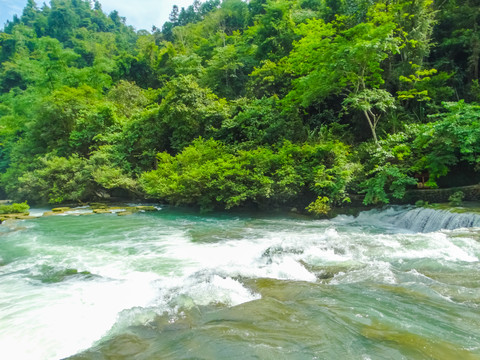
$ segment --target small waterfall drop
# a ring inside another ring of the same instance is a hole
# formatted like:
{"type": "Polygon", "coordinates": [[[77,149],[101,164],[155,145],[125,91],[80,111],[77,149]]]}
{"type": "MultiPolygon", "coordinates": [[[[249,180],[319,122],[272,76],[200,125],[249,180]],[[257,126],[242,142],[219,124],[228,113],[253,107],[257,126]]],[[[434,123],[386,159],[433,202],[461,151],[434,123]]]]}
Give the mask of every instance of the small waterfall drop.
{"type": "Polygon", "coordinates": [[[396,227],[416,232],[426,233],[433,232],[440,230],[450,230],[462,228],[480,227],[480,214],[470,212],[460,213],[453,212],[446,210],[440,210],[421,207],[417,208],[393,207],[388,209],[380,211],[374,210],[365,212],[359,215],[358,220],[361,222],[387,225],[392,225],[396,227]]]}
{"type": "Polygon", "coordinates": [[[400,215],[395,225],[411,230],[419,232],[431,232],[443,229],[451,230],[459,228],[467,228],[480,226],[480,215],[473,213],[456,213],[445,210],[438,210],[426,208],[417,208],[400,215]]]}

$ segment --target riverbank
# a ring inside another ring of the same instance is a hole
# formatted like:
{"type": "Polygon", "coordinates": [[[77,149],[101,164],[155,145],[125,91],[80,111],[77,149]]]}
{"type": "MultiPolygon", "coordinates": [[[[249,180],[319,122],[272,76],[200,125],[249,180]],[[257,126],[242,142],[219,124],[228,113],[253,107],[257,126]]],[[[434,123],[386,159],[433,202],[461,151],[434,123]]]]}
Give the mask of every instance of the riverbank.
{"type": "Polygon", "coordinates": [[[86,206],[73,206],[75,205],[58,207],[43,211],[40,215],[31,215],[30,212],[4,214],[0,214],[0,224],[9,220],[27,220],[39,217],[67,215],[82,215],[105,214],[115,214],[118,216],[124,216],[131,215],[138,212],[149,212],[158,211],[157,207],[149,205],[129,205],[114,203],[106,204],[108,203],[92,203],[86,206]]]}
{"type": "MultiPolygon", "coordinates": [[[[403,199],[394,199],[390,205],[403,205],[421,203],[422,205],[429,204],[438,204],[439,208],[446,209],[450,208],[449,199],[456,193],[461,192],[462,196],[462,204],[469,204],[470,209],[478,207],[472,204],[480,200],[480,184],[467,186],[437,189],[411,189],[407,191],[403,199]]],[[[97,202],[92,202],[87,205],[80,206],[68,203],[45,212],[43,216],[74,214],[83,215],[107,213],[114,213],[120,216],[129,215],[141,211],[157,211],[156,207],[152,205],[126,205],[132,203],[132,200],[113,199],[109,201],[97,202]]],[[[221,210],[227,213],[237,213],[257,211],[259,212],[272,211],[281,214],[291,213],[300,216],[304,216],[311,217],[306,210],[305,207],[308,201],[299,200],[291,204],[273,208],[259,207],[252,208],[248,206],[231,210],[221,210]]],[[[333,208],[325,217],[331,218],[341,214],[357,216],[360,212],[376,208],[381,208],[385,206],[384,204],[378,206],[370,205],[367,206],[363,204],[364,195],[354,194],[350,196],[351,202],[347,203],[342,206],[333,208]]],[[[23,213],[11,214],[0,214],[0,225],[3,221],[10,220],[24,220],[34,218],[27,212],[23,213]]],[[[11,200],[0,200],[1,205],[11,203],[11,200]]],[[[137,201],[139,203],[145,203],[145,199],[137,201]]],[[[196,207],[187,207],[191,209],[199,209],[196,207]]]]}

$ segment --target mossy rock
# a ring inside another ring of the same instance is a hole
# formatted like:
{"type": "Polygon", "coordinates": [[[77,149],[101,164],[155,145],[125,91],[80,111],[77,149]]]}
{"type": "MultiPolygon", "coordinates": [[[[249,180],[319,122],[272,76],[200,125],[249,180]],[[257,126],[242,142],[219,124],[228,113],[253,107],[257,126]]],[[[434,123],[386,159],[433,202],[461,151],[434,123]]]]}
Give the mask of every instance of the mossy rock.
{"type": "Polygon", "coordinates": [[[29,213],[27,212],[25,213],[5,214],[1,214],[0,217],[0,223],[1,225],[4,221],[11,220],[23,220],[32,219],[36,218],[33,216],[29,216],[29,213]]]}
{"type": "Polygon", "coordinates": [[[26,213],[22,213],[6,214],[2,214],[0,215],[0,219],[3,221],[9,219],[23,219],[27,217],[30,218],[35,218],[33,217],[29,217],[29,213],[27,211],[26,213]]]}
{"type": "Polygon", "coordinates": [[[36,218],[35,216],[25,215],[20,215],[14,218],[17,218],[15,219],[24,220],[34,219],[36,218]]]}
{"type": "Polygon", "coordinates": [[[117,212],[117,216],[126,216],[131,215],[134,213],[130,211],[120,211],[122,212],[117,212]]]}
{"type": "Polygon", "coordinates": [[[157,211],[157,209],[153,206],[136,206],[135,208],[139,211],[157,211]]]}
{"type": "Polygon", "coordinates": [[[106,208],[97,208],[92,210],[96,214],[108,214],[112,212],[106,208]]]}
{"type": "Polygon", "coordinates": [[[95,203],[90,203],[89,206],[93,209],[106,209],[109,207],[104,203],[97,203],[93,202],[95,203]]]}
{"type": "Polygon", "coordinates": [[[88,271],[79,271],[76,269],[69,268],[60,270],[49,266],[43,266],[41,270],[41,274],[33,276],[33,278],[40,281],[44,283],[50,284],[57,283],[67,280],[72,277],[84,277],[86,280],[95,276],[88,271]]]}
{"type": "Polygon", "coordinates": [[[113,206],[105,208],[110,211],[117,210],[123,210],[127,207],[123,206],[113,206]]]}
{"type": "Polygon", "coordinates": [[[55,213],[61,213],[71,210],[71,208],[69,207],[56,207],[58,208],[53,208],[51,211],[55,213]]]}

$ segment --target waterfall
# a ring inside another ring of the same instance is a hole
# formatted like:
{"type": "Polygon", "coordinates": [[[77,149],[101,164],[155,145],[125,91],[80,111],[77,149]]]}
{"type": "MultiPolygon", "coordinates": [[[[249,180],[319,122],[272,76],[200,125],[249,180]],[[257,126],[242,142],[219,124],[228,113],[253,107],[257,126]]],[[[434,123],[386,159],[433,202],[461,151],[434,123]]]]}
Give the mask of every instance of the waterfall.
{"type": "Polygon", "coordinates": [[[445,210],[438,210],[427,208],[416,208],[403,213],[398,216],[394,225],[417,232],[431,232],[443,229],[451,230],[459,228],[463,228],[476,227],[480,226],[480,215],[473,213],[456,213],[445,210]]]}
{"type": "Polygon", "coordinates": [[[438,210],[430,208],[408,208],[395,206],[387,209],[380,210],[373,210],[360,213],[356,220],[357,222],[379,226],[391,226],[416,232],[428,233],[444,229],[449,230],[460,228],[480,227],[480,214],[470,212],[460,213],[453,212],[446,210],[438,210]]]}

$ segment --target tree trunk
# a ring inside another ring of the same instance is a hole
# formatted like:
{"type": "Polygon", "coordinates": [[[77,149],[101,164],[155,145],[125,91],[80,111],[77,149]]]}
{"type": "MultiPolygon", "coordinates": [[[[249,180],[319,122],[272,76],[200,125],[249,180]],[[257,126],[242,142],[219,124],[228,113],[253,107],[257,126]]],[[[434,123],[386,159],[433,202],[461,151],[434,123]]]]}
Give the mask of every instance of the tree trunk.
{"type": "Polygon", "coordinates": [[[367,110],[364,110],[365,117],[366,117],[372,132],[373,137],[374,141],[378,148],[379,146],[380,148],[377,137],[375,127],[376,129],[376,123],[372,121],[369,114],[368,114],[367,110]]]}

